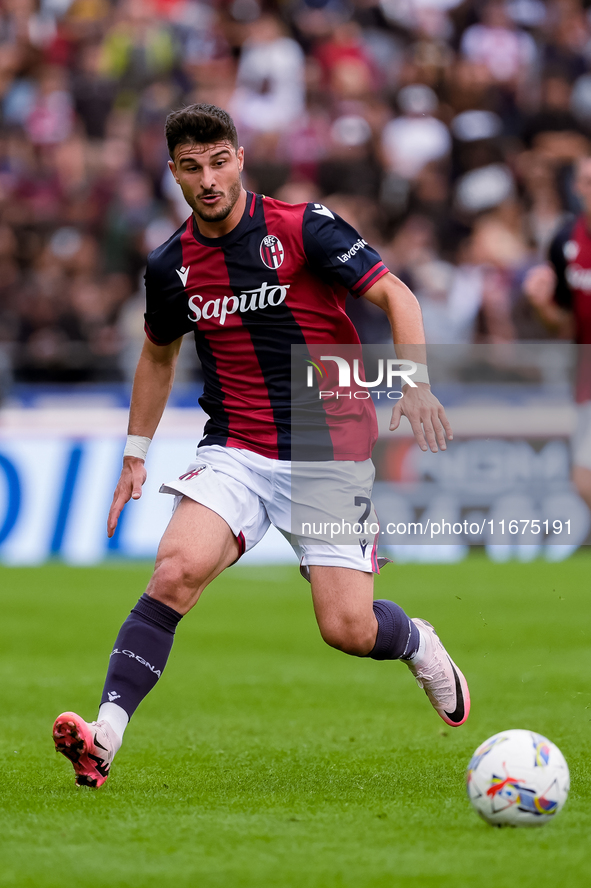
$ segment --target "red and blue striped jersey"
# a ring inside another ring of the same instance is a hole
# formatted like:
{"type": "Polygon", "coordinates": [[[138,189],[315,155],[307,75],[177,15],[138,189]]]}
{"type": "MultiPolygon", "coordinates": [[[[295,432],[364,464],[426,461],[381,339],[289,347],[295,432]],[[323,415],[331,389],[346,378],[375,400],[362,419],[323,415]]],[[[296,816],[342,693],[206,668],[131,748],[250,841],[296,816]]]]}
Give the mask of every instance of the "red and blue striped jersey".
{"type": "MultiPolygon", "coordinates": [[[[271,458],[292,459],[291,434],[291,346],[297,345],[318,354],[318,345],[359,344],[357,333],[344,308],[348,290],[359,297],[388,271],[377,253],[349,224],[321,204],[312,203],[293,205],[248,192],[245,211],[238,225],[226,235],[214,239],[202,236],[192,215],[168,241],[149,255],[147,264],[145,330],[150,340],[157,345],[169,344],[188,332],[193,332],[204,375],[204,390],[199,402],[209,417],[201,444],[217,444],[247,449],[271,458]]],[[[368,399],[352,402],[319,401],[318,412],[325,443],[324,458],[348,460],[368,459],[378,433],[373,403],[368,399]],[[343,422],[345,413],[356,421],[343,422]]]]}

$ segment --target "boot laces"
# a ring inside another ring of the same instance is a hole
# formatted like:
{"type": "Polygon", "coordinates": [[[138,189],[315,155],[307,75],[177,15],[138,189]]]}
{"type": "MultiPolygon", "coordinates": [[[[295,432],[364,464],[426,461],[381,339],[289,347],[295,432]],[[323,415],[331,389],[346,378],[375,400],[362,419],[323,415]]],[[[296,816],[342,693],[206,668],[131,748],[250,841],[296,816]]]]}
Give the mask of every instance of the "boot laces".
{"type": "Polygon", "coordinates": [[[447,705],[453,701],[453,692],[450,686],[450,681],[439,659],[436,655],[428,664],[416,671],[415,676],[418,685],[421,689],[425,690],[429,697],[439,704],[447,705]]]}

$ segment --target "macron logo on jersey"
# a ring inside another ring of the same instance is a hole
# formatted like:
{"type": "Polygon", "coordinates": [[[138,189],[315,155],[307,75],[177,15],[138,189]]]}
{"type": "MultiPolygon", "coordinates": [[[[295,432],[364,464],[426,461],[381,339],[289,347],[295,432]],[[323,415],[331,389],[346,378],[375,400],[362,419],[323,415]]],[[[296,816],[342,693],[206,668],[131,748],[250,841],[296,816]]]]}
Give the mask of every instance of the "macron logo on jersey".
{"type": "Polygon", "coordinates": [[[363,238],[359,238],[353,245],[348,252],[342,254],[337,257],[342,263],[346,263],[351,258],[360,250],[365,248],[369,244],[363,238]]]}
{"type": "Polygon", "coordinates": [[[325,206],[321,204],[315,202],[313,212],[317,214],[322,215],[334,220],[334,216],[332,212],[325,206]]]}
{"type": "Polygon", "coordinates": [[[186,287],[190,266],[186,267],[182,266],[180,270],[176,268],[176,271],[184,287],[186,287]]]}

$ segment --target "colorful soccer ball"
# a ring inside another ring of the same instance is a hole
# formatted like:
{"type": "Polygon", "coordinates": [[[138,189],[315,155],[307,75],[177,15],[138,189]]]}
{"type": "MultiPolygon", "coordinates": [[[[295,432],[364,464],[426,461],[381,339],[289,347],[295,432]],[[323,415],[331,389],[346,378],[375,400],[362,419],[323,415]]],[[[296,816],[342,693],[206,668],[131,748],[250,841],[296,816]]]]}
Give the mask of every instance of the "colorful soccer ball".
{"type": "Polygon", "coordinates": [[[480,816],[490,824],[498,826],[540,826],[553,819],[562,808],[566,800],[570,785],[568,765],[558,747],[543,736],[530,731],[515,729],[497,733],[478,747],[469,763],[466,775],[467,792],[470,802],[480,816]]]}

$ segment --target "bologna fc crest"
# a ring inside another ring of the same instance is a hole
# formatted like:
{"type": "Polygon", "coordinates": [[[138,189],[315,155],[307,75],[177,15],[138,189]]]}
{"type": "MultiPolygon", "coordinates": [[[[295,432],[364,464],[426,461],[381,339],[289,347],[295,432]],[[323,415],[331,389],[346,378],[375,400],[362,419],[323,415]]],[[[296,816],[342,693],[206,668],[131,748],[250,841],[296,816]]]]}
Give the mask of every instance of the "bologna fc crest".
{"type": "Polygon", "coordinates": [[[282,265],[284,258],[284,249],[279,239],[273,235],[268,235],[261,240],[260,251],[260,256],[265,266],[270,269],[277,269],[282,265]]]}
{"type": "Polygon", "coordinates": [[[191,480],[196,477],[200,475],[202,472],[206,470],[207,466],[203,465],[196,468],[187,472],[179,477],[179,480],[191,480]]]}

